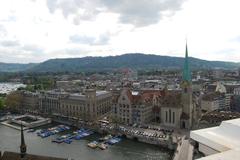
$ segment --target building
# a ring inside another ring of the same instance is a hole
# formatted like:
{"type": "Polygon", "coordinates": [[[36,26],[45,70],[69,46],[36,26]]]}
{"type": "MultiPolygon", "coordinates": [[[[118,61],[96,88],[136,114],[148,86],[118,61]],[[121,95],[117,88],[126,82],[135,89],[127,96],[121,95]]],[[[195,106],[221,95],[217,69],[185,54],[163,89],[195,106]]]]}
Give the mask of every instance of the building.
{"type": "Polygon", "coordinates": [[[234,88],[234,95],[236,95],[240,96],[240,87],[236,87],[238,88],[234,88]]]}
{"type": "Polygon", "coordinates": [[[23,91],[22,94],[22,106],[24,106],[23,109],[24,107],[24,111],[31,113],[37,113],[39,109],[39,93],[35,93],[27,91],[23,91]]]}
{"type": "Polygon", "coordinates": [[[107,115],[107,114],[111,112],[112,106],[112,95],[110,92],[106,91],[97,91],[93,89],[87,89],[84,94],[77,93],[75,94],[70,94],[60,100],[60,107],[58,111],[56,113],[64,116],[71,117],[79,118],[79,119],[91,121],[95,120],[107,115]]]}
{"type": "Polygon", "coordinates": [[[22,124],[21,127],[21,138],[20,153],[6,151],[2,153],[1,152],[0,150],[0,160],[68,160],[64,158],[49,157],[47,156],[34,155],[32,154],[27,154],[27,145],[25,143],[23,129],[22,124]]]}
{"type": "Polygon", "coordinates": [[[61,99],[68,96],[70,94],[61,90],[52,90],[50,91],[45,91],[40,93],[39,98],[39,111],[43,114],[48,114],[50,115],[59,113],[60,107],[60,99],[61,99]]]}
{"type": "Polygon", "coordinates": [[[129,88],[124,88],[121,93],[118,99],[117,108],[117,116],[120,122],[127,124],[144,124],[149,122],[154,119],[153,118],[153,109],[155,98],[160,95],[160,91],[149,91],[131,92],[129,88]]]}
{"type": "Polygon", "coordinates": [[[203,112],[210,112],[215,110],[224,109],[229,109],[230,107],[230,95],[228,94],[226,94],[218,92],[211,92],[213,93],[208,93],[203,95],[200,104],[201,102],[201,108],[203,112]]]}
{"type": "Polygon", "coordinates": [[[239,160],[240,158],[240,141],[239,137],[240,131],[240,120],[239,118],[237,119],[230,120],[226,121],[223,121],[220,126],[216,127],[209,128],[192,131],[191,130],[190,137],[196,144],[196,148],[207,157],[200,158],[199,160],[220,160],[218,159],[225,160],[239,160]]]}
{"type": "Polygon", "coordinates": [[[82,93],[68,93],[61,90],[54,90],[42,92],[38,94],[33,93],[23,94],[25,100],[23,104],[23,108],[27,111],[36,110],[40,113],[45,115],[72,118],[90,121],[100,118],[105,115],[111,111],[112,103],[112,96],[111,92],[105,91],[97,91],[93,89],[88,89],[82,93]],[[30,99],[32,101],[26,101],[30,99]]]}
{"type": "Polygon", "coordinates": [[[194,116],[193,118],[193,94],[192,89],[191,74],[189,66],[189,62],[187,45],[186,44],[186,49],[184,65],[182,78],[181,87],[181,91],[179,91],[165,92],[165,93],[159,103],[161,124],[168,127],[180,128],[185,129],[191,129],[194,116]]]}
{"type": "Polygon", "coordinates": [[[219,126],[223,120],[224,121],[238,118],[240,118],[240,114],[239,112],[231,111],[225,111],[221,110],[223,111],[214,110],[214,111],[209,112],[203,115],[199,120],[198,124],[199,122],[198,128],[206,128],[215,126],[219,126]]]}
{"type": "Polygon", "coordinates": [[[125,88],[121,93],[118,99],[117,105],[116,110],[117,108],[117,116],[119,120],[123,123],[128,124],[144,124],[154,120],[154,121],[158,122],[162,125],[168,127],[188,129],[192,128],[193,119],[195,114],[193,114],[194,110],[192,86],[188,55],[187,44],[186,49],[185,58],[182,81],[180,90],[168,90],[166,86],[163,90],[159,90],[153,89],[153,87],[151,91],[144,90],[136,92],[133,92],[129,89],[125,88]]]}

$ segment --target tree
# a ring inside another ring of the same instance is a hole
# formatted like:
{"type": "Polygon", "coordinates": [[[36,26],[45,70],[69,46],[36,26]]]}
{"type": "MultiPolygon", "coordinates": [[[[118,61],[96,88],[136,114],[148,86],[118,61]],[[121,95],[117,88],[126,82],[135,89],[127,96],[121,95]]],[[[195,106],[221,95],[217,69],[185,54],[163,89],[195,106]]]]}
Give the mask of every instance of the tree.
{"type": "Polygon", "coordinates": [[[0,110],[4,108],[4,98],[0,97],[0,110]]]}
{"type": "Polygon", "coordinates": [[[6,96],[6,98],[5,102],[6,106],[13,110],[19,110],[22,103],[23,97],[20,91],[15,91],[13,92],[12,92],[6,96]]]}

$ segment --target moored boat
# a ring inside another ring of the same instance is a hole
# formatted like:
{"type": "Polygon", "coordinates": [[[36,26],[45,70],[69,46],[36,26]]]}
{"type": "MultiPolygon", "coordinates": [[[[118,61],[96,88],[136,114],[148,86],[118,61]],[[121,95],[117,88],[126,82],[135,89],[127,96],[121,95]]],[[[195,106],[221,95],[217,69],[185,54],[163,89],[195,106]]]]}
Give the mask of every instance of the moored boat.
{"type": "Polygon", "coordinates": [[[108,148],[108,145],[104,143],[101,143],[97,146],[101,149],[104,150],[108,148]]]}
{"type": "Polygon", "coordinates": [[[94,149],[97,147],[98,147],[98,142],[96,141],[95,141],[88,143],[87,146],[94,149]]]}

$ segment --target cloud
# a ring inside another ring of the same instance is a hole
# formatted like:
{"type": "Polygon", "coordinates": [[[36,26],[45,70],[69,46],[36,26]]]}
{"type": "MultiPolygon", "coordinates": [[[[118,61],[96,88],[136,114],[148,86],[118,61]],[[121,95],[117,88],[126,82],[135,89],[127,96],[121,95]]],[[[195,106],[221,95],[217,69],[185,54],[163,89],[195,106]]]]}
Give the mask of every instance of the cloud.
{"type": "Polygon", "coordinates": [[[85,36],[86,35],[81,36],[83,35],[73,35],[69,37],[70,42],[75,43],[90,45],[105,45],[109,43],[111,34],[107,32],[103,34],[102,34],[97,37],[85,36]]]}
{"type": "Polygon", "coordinates": [[[44,48],[34,44],[28,44],[23,46],[22,45],[21,49],[28,52],[36,53],[40,53],[44,52],[44,48]]]}
{"type": "Polygon", "coordinates": [[[0,25],[0,37],[5,37],[7,35],[7,31],[5,27],[2,25],[0,25]]]}
{"type": "Polygon", "coordinates": [[[238,36],[233,38],[229,41],[236,42],[240,42],[240,36],[238,36]]]}
{"type": "Polygon", "coordinates": [[[6,41],[1,41],[0,44],[1,46],[8,47],[15,47],[20,45],[19,41],[15,40],[4,40],[6,41]]]}
{"type": "Polygon", "coordinates": [[[67,18],[71,15],[74,16],[73,23],[77,25],[82,21],[95,19],[100,13],[115,13],[119,15],[119,22],[125,24],[131,24],[137,27],[142,27],[158,23],[160,19],[166,15],[173,15],[176,11],[180,10],[182,5],[186,0],[90,0],[92,1],[84,0],[47,0],[47,5],[50,12],[53,13],[58,9],[61,10],[64,17],[67,18]],[[168,12],[168,14],[164,13],[168,12]]]}
{"type": "Polygon", "coordinates": [[[102,0],[102,1],[105,5],[111,11],[119,14],[120,15],[119,19],[121,23],[129,24],[133,24],[135,26],[139,27],[146,26],[157,23],[164,16],[164,12],[168,11],[169,12],[173,13],[182,8],[181,7],[181,6],[184,1],[185,0],[131,0],[133,1],[125,0],[118,1],[106,0],[102,0]]]}

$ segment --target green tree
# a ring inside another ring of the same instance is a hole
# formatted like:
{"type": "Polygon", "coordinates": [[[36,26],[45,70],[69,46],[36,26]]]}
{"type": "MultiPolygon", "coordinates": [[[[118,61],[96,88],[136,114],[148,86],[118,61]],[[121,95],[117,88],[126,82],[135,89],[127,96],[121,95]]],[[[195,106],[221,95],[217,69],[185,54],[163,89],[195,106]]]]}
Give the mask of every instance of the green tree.
{"type": "Polygon", "coordinates": [[[4,108],[4,98],[0,97],[0,110],[4,108]]]}
{"type": "Polygon", "coordinates": [[[13,110],[15,110],[15,111],[20,109],[19,107],[21,106],[23,98],[23,96],[22,96],[20,91],[14,91],[16,92],[12,92],[6,96],[6,98],[5,103],[7,107],[13,110]]]}

